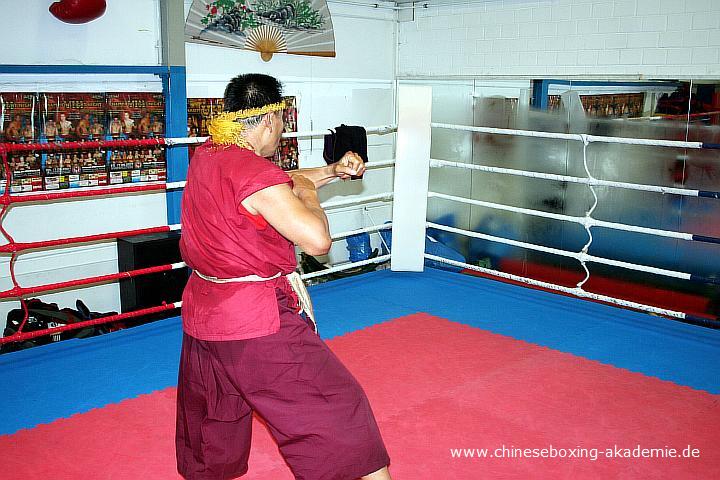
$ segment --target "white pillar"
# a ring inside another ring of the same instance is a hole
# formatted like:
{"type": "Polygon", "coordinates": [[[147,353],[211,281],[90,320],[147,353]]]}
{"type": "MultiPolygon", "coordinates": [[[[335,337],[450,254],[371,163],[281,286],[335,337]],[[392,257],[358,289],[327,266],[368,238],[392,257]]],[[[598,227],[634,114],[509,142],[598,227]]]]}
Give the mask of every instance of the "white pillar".
{"type": "Polygon", "coordinates": [[[396,271],[423,271],[429,170],[431,135],[431,108],[432,92],[431,87],[417,86],[400,86],[398,93],[398,122],[394,189],[391,270],[396,271]]]}

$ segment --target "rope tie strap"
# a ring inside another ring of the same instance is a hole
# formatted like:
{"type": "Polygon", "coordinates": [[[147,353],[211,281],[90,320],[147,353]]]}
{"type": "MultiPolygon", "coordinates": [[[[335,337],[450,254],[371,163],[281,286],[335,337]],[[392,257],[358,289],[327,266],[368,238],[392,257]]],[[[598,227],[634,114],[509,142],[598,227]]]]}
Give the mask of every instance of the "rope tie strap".
{"type": "Polygon", "coordinates": [[[590,256],[588,255],[589,249],[593,241],[593,235],[591,230],[594,220],[592,215],[598,205],[598,197],[592,182],[597,180],[590,172],[588,164],[587,151],[590,142],[587,133],[579,135],[583,145],[583,164],[587,177],[590,181],[588,187],[593,195],[594,201],[593,205],[586,211],[585,217],[584,228],[588,237],[588,240],[581,250],[578,258],[585,273],[585,277],[577,284],[577,288],[580,290],[590,278],[591,275],[586,263],[590,256]]]}
{"type": "MultiPolygon", "coordinates": [[[[317,333],[317,324],[315,318],[311,299],[304,283],[300,275],[296,272],[284,275],[293,291],[297,296],[300,308],[312,322],[314,332],[317,333]]],[[[201,278],[212,283],[224,284],[229,283],[262,282],[274,280],[282,276],[280,272],[270,277],[262,277],[254,274],[241,277],[227,278],[218,278],[213,276],[205,275],[195,270],[193,270],[196,275],[201,278]]]]}

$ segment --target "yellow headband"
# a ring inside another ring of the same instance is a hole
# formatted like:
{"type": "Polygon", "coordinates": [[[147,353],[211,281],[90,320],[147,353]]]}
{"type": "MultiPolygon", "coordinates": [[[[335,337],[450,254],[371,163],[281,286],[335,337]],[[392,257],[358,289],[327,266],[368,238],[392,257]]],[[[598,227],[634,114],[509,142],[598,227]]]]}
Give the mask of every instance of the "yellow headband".
{"type": "Polygon", "coordinates": [[[222,113],[216,116],[209,122],[208,127],[209,134],[215,144],[234,144],[245,148],[249,147],[247,141],[243,136],[245,125],[236,120],[263,115],[267,113],[283,110],[286,106],[284,101],[267,105],[262,107],[222,113]]]}

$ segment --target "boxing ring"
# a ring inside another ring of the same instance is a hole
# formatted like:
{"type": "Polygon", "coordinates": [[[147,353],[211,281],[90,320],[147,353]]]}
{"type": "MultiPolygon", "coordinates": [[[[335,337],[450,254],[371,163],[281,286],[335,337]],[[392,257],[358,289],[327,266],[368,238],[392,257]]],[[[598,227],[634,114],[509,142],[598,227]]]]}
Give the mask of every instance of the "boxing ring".
{"type": "MultiPolygon", "coordinates": [[[[392,232],[392,249],[384,255],[303,275],[307,279],[389,260],[391,268],[310,287],[321,334],[366,389],[391,455],[393,478],[591,478],[619,476],[693,478],[720,476],[720,450],[717,445],[720,422],[718,363],[720,336],[716,330],[674,320],[716,327],[717,319],[602,295],[583,289],[590,275],[587,261],[694,282],[717,284],[716,278],[589,255],[593,228],[601,227],[717,245],[720,238],[603,221],[592,217],[598,199],[583,217],[557,214],[430,191],[428,179],[433,168],[454,168],[585,184],[591,191],[597,185],[719,200],[720,192],[606,181],[592,177],[584,154],[586,178],[431,159],[431,129],[453,129],[497,135],[520,135],[582,142],[584,153],[595,141],[715,150],[719,145],[503,129],[432,123],[429,88],[400,87],[398,125],[368,128],[369,135],[397,132],[396,159],[369,163],[367,168],[395,168],[394,191],[324,202],[325,209],[393,200],[393,222],[354,229],[332,233],[333,242],[360,233],[392,232]],[[587,276],[572,288],[445,258],[425,250],[427,228],[572,258],[582,264],[587,276]],[[571,252],[427,221],[427,203],[433,198],[583,225],[589,239],[580,251],[571,252]],[[426,267],[426,260],[484,274],[485,278],[426,267]],[[652,449],[655,456],[632,457],[634,447],[652,449]],[[688,446],[688,456],[671,457],[670,448],[681,452],[688,446]]],[[[174,399],[181,334],[178,316],[92,338],[65,341],[0,356],[0,388],[3,400],[0,443],[6,453],[5,478],[174,478],[174,399]]],[[[45,285],[21,286],[14,273],[15,260],[24,252],[182,229],[180,225],[154,225],[147,228],[33,242],[15,242],[0,220],[0,230],[8,240],[0,252],[11,255],[10,270],[13,288],[0,293],[0,298],[13,299],[182,268],[183,262],[45,285]]],[[[12,194],[8,187],[0,199],[3,219],[14,204],[51,202],[182,189],[184,182],[154,182],[143,185],[92,188],[53,193],[12,194]]],[[[263,424],[255,421],[249,478],[293,478],[263,424]]],[[[170,149],[205,139],[166,139],[0,146],[3,164],[9,179],[8,153],[13,151],[160,145],[170,149]]],[[[0,340],[3,344],[182,307],[178,299],[169,299],[166,304],[42,331],[22,332],[0,340]]],[[[293,137],[325,135],[320,131],[293,133],[293,137]]]]}

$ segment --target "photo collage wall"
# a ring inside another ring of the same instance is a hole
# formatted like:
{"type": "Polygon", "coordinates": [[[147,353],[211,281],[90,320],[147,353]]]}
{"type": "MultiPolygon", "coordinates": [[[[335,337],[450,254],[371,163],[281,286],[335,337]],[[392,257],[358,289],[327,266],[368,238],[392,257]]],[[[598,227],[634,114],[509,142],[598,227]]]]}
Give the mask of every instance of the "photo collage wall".
{"type": "MultiPolygon", "coordinates": [[[[163,137],[165,104],[162,94],[142,92],[74,93],[53,93],[11,92],[0,94],[0,142],[15,143],[54,143],[153,138],[163,137]]],[[[8,159],[11,177],[10,188],[12,193],[46,190],[101,186],[113,184],[159,181],[166,180],[166,168],[164,148],[88,148],[66,149],[49,152],[36,151],[12,152],[8,159]]],[[[7,174],[3,169],[2,178],[7,174]]]]}
{"type": "MultiPolygon", "coordinates": [[[[189,98],[187,107],[188,115],[188,137],[205,137],[209,135],[207,125],[210,119],[223,111],[223,98],[189,98]]],[[[299,154],[297,138],[282,138],[278,149],[270,160],[284,170],[293,170],[298,168],[299,154]]],[[[297,132],[297,107],[296,96],[284,97],[287,107],[283,110],[284,132],[297,132]]]]}

